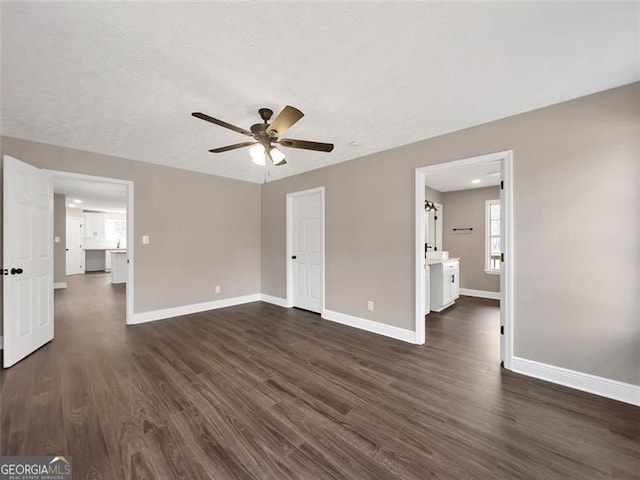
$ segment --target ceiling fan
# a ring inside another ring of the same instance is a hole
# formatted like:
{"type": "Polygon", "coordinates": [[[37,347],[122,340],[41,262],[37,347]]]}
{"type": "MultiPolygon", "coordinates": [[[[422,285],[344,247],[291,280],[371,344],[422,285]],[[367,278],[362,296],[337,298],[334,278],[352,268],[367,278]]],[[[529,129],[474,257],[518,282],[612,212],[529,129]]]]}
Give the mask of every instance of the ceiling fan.
{"type": "Polygon", "coordinates": [[[253,162],[264,167],[268,157],[274,165],[284,165],[286,161],[284,153],[273,144],[278,144],[285,147],[327,152],[331,152],[335,148],[333,144],[285,138],[280,138],[287,130],[301,119],[305,115],[300,110],[288,105],[274,118],[273,122],[269,123],[273,114],[273,110],[266,108],[260,108],[258,112],[264,123],[257,123],[251,126],[249,131],[200,112],[193,112],[192,116],[215,124],[253,138],[253,140],[208,150],[213,153],[221,153],[254,145],[249,151],[253,162]]]}

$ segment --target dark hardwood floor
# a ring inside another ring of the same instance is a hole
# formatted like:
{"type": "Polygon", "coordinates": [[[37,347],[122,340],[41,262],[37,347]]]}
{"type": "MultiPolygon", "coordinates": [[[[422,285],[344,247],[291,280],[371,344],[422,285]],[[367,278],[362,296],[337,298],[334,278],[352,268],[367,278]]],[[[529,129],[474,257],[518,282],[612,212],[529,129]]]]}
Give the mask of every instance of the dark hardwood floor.
{"type": "Polygon", "coordinates": [[[640,479],[640,409],[504,371],[499,368],[498,309],[495,302],[462,297],[456,306],[427,318],[428,345],[418,347],[321,320],[316,314],[257,303],[129,327],[124,326],[124,288],[113,286],[104,274],[70,277],[68,290],[56,291],[56,339],[0,375],[0,455],[72,455],[75,479],[275,479],[279,480],[472,479],[640,479]]]}

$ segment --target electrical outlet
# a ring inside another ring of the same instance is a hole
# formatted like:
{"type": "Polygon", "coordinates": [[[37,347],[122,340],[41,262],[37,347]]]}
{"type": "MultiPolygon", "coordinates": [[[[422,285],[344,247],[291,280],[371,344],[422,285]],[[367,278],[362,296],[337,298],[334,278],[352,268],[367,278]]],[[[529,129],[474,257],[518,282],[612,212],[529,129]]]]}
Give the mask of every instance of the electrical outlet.
{"type": "Polygon", "coordinates": [[[150,239],[148,235],[143,235],[142,238],[142,242],[144,245],[148,245],[150,243],[150,239]]]}
{"type": "Polygon", "coordinates": [[[371,312],[374,311],[374,302],[372,301],[368,301],[367,304],[367,310],[371,312]]]}
{"type": "Polygon", "coordinates": [[[215,285],[215,293],[217,294],[221,293],[221,288],[218,284],[216,287],[215,285]]]}
{"type": "Polygon", "coordinates": [[[56,243],[60,243],[60,239],[61,240],[59,236],[55,236],[57,237],[54,237],[54,242],[56,243]]]}

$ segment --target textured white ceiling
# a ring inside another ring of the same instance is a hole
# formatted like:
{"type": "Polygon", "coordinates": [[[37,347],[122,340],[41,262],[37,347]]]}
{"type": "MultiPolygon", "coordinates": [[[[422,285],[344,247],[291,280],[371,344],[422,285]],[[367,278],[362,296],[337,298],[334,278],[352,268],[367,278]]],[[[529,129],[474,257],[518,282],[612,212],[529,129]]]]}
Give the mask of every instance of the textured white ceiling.
{"type": "Polygon", "coordinates": [[[501,168],[500,162],[494,162],[486,164],[477,165],[460,168],[441,170],[426,174],[425,182],[426,186],[440,192],[446,192],[497,186],[500,184],[501,176],[500,174],[501,168]],[[480,183],[472,183],[472,180],[480,180],[480,183]]]}
{"type": "Polygon", "coordinates": [[[287,133],[288,137],[336,143],[333,154],[287,149],[289,164],[271,169],[271,179],[288,176],[639,80],[638,34],[639,3],[375,3],[278,3],[54,2],[50,3],[6,2],[2,4],[2,134],[257,182],[264,180],[265,169],[252,164],[247,150],[218,154],[208,154],[207,149],[246,140],[243,136],[191,117],[191,111],[201,111],[246,128],[258,121],[257,108],[267,106],[278,112],[286,103],[300,108],[307,115],[287,133]]]}
{"type": "Polygon", "coordinates": [[[74,205],[85,210],[117,212],[126,212],[127,189],[126,186],[119,184],[89,181],[80,179],[65,177],[54,176],[54,192],[60,194],[66,195],[67,205],[74,205]],[[74,200],[81,200],[80,204],[74,204],[74,200]]]}

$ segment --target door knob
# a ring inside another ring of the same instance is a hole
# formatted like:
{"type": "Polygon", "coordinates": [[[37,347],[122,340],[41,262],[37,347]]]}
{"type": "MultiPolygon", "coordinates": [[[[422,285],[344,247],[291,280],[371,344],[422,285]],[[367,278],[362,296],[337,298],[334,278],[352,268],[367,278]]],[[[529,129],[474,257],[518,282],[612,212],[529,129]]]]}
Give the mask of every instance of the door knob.
{"type": "Polygon", "coordinates": [[[298,256],[295,255],[291,256],[292,259],[296,259],[297,257],[298,256]]]}
{"type": "Polygon", "coordinates": [[[10,272],[13,275],[18,274],[18,275],[23,273],[23,269],[21,268],[12,268],[10,272]]]}

